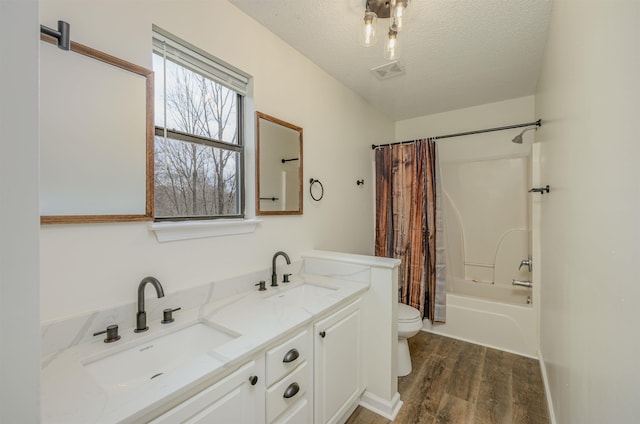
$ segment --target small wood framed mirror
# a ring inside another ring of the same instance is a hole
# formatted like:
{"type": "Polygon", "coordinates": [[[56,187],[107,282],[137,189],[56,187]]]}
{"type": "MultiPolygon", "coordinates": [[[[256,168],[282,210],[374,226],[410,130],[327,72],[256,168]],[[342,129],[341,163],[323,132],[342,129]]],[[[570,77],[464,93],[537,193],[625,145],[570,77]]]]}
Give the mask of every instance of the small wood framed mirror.
{"type": "Polygon", "coordinates": [[[302,183],[303,169],[303,132],[302,128],[261,112],[257,112],[256,127],[256,215],[301,215],[303,211],[302,183]]]}

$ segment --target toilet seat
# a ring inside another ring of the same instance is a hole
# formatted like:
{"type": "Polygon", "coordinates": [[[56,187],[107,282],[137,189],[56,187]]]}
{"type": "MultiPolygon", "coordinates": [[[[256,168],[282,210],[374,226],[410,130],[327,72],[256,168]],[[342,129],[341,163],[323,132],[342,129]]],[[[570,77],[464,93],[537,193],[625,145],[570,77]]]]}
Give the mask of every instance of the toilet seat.
{"type": "Polygon", "coordinates": [[[398,323],[410,323],[418,321],[421,321],[420,313],[417,309],[405,304],[398,303],[398,323]]]}

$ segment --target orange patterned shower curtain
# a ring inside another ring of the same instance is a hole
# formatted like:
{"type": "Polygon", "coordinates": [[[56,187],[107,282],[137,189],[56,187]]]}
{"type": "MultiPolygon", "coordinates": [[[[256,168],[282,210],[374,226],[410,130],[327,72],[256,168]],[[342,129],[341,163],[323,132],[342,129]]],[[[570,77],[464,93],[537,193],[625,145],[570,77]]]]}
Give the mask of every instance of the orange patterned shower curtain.
{"type": "Polygon", "coordinates": [[[435,140],[418,140],[411,143],[379,147],[375,152],[376,166],[376,235],[375,254],[379,256],[399,258],[403,261],[400,267],[398,300],[418,309],[424,317],[434,322],[445,322],[445,286],[444,243],[439,191],[439,175],[437,162],[435,140]]]}

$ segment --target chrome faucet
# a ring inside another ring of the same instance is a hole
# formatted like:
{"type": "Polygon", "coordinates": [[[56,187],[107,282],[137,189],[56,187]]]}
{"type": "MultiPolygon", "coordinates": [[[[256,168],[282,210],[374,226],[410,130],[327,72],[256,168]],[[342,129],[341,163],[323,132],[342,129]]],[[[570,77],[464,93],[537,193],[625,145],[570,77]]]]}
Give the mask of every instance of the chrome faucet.
{"type": "Polygon", "coordinates": [[[278,256],[283,256],[285,259],[287,264],[291,264],[290,258],[289,257],[286,253],[282,251],[279,251],[274,254],[272,261],[272,265],[271,286],[273,287],[277,287],[278,285],[277,281],[276,260],[278,256]]]}
{"type": "Polygon", "coordinates": [[[532,281],[528,280],[521,280],[513,279],[512,281],[512,285],[518,286],[527,287],[531,288],[533,286],[532,281]]]}
{"type": "Polygon", "coordinates": [[[162,286],[159,281],[155,278],[150,276],[146,276],[139,284],[138,289],[138,311],[136,315],[136,328],[133,332],[143,332],[148,330],[148,327],[146,323],[146,314],[145,307],[144,292],[145,288],[148,283],[152,284],[156,291],[158,298],[164,297],[164,292],[162,286]]]}

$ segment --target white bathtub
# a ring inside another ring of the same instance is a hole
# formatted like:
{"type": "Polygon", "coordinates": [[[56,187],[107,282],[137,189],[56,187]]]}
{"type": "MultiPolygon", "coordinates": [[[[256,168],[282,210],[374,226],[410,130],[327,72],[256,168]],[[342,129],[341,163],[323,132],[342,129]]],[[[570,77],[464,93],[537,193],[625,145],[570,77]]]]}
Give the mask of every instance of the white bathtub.
{"type": "Polygon", "coordinates": [[[423,330],[430,332],[503,350],[534,358],[537,358],[537,329],[534,308],[530,305],[515,305],[475,298],[451,293],[447,293],[446,324],[433,324],[428,320],[424,320],[423,330]]]}
{"type": "Polygon", "coordinates": [[[468,296],[493,301],[507,303],[517,305],[525,305],[530,303],[532,289],[527,287],[499,284],[480,283],[471,281],[453,278],[448,278],[446,283],[447,287],[447,292],[455,295],[468,296]]]}

